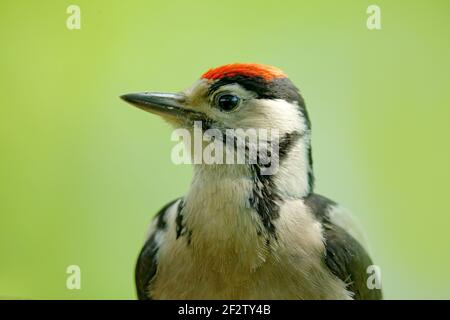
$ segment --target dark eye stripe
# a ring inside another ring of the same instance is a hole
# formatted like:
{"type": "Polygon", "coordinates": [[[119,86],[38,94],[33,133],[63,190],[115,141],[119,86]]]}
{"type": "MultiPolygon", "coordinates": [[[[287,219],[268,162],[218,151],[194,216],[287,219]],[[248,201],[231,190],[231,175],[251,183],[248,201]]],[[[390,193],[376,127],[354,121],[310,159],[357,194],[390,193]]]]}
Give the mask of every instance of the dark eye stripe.
{"type": "Polygon", "coordinates": [[[256,94],[257,98],[264,99],[282,99],[291,102],[296,102],[301,106],[305,104],[298,90],[292,82],[287,78],[279,78],[269,81],[259,77],[247,77],[239,75],[220,79],[212,83],[209,89],[209,94],[213,93],[222,86],[235,83],[240,85],[247,90],[256,94]]]}
{"type": "Polygon", "coordinates": [[[281,99],[291,103],[297,103],[300,112],[305,119],[308,128],[310,128],[310,124],[304,101],[297,88],[291,81],[289,78],[278,78],[268,81],[261,77],[248,77],[240,75],[222,78],[211,83],[208,92],[210,96],[222,86],[230,84],[238,84],[248,91],[253,92],[256,96],[257,99],[281,99]]]}

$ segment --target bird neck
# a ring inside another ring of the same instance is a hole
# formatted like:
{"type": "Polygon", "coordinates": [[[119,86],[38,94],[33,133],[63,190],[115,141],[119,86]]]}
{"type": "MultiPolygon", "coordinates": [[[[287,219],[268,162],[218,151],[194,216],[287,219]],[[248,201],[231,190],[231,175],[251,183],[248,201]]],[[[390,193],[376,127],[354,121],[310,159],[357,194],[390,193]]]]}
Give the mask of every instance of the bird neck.
{"type": "MultiPolygon", "coordinates": [[[[202,164],[194,165],[194,176],[188,193],[185,198],[185,206],[186,223],[191,224],[193,228],[209,228],[213,226],[221,227],[235,220],[237,227],[233,230],[240,230],[244,218],[249,223],[255,225],[258,232],[272,233],[274,228],[273,223],[279,216],[280,207],[285,200],[304,198],[312,192],[313,180],[311,153],[308,135],[293,134],[285,137],[280,142],[278,169],[271,175],[263,175],[259,166],[250,164],[202,164]]],[[[224,237],[230,237],[227,233],[224,237]]]]}
{"type": "MultiPolygon", "coordinates": [[[[188,247],[195,248],[196,255],[202,262],[209,261],[209,268],[223,273],[225,269],[235,270],[234,275],[241,274],[243,270],[254,270],[263,264],[277,242],[277,219],[292,219],[282,215],[281,210],[283,203],[293,199],[300,199],[308,194],[311,190],[309,179],[311,171],[309,157],[310,148],[305,142],[305,137],[293,140],[293,144],[280,162],[280,166],[275,175],[262,176],[255,165],[225,165],[194,165],[194,175],[190,188],[183,200],[176,217],[177,231],[177,238],[182,237],[188,247]]],[[[282,214],[291,214],[289,209],[282,214]]]]}
{"type": "Polygon", "coordinates": [[[307,197],[311,193],[313,192],[314,184],[314,178],[312,158],[312,151],[310,141],[310,134],[309,131],[303,134],[293,133],[286,135],[280,140],[279,155],[279,169],[275,175],[270,178],[274,180],[274,184],[281,198],[295,199],[307,197]]]}

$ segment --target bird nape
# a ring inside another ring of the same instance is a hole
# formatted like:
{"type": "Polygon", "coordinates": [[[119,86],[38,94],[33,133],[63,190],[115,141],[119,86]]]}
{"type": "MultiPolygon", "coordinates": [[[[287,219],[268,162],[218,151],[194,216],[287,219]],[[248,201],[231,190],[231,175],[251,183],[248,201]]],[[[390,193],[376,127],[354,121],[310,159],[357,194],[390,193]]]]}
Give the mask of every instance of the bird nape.
{"type": "Polygon", "coordinates": [[[177,94],[144,92],[122,95],[124,100],[146,111],[159,115],[176,128],[190,134],[200,130],[211,139],[202,139],[200,151],[187,146],[193,159],[194,175],[191,185],[184,196],[169,203],[158,212],[151,225],[149,236],[138,258],[135,276],[138,299],[381,299],[381,288],[369,284],[367,270],[373,263],[361,244],[358,231],[349,222],[346,211],[336,203],[314,192],[314,178],[311,145],[311,125],[302,96],[284,72],[274,67],[257,64],[230,64],[207,71],[189,89],[177,94]],[[204,156],[208,148],[214,151],[214,157],[208,161],[204,156]],[[228,156],[228,151],[234,151],[232,158],[228,156]],[[225,155],[217,151],[226,150],[225,155]]]}

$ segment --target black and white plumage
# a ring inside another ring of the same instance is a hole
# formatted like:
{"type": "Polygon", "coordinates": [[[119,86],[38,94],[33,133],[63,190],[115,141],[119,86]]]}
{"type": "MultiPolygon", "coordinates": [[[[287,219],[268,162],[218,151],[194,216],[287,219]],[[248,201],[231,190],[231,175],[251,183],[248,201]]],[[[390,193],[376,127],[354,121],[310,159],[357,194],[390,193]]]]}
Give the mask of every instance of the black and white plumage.
{"type": "Polygon", "coordinates": [[[207,127],[223,131],[227,128],[276,128],[280,131],[279,152],[279,170],[273,175],[263,175],[261,163],[251,164],[195,164],[192,184],[186,195],[166,205],[155,217],[150,228],[149,237],[140,253],[136,267],[136,285],[139,299],[381,299],[381,290],[368,288],[366,271],[372,261],[358,240],[358,233],[347,222],[347,215],[338,204],[313,192],[314,184],[310,139],[310,123],[303,99],[294,85],[279,69],[255,64],[233,64],[209,70],[193,87],[177,95],[154,93],[133,94],[122,96],[125,100],[143,109],[160,115],[176,127],[192,128],[193,121],[202,121],[207,127]]]}

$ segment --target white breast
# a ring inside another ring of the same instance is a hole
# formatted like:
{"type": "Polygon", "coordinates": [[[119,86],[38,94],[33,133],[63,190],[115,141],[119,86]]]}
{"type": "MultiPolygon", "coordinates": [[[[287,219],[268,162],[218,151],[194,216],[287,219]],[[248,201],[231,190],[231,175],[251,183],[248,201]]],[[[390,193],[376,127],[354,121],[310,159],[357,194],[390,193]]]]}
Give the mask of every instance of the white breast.
{"type": "MultiPolygon", "coordinates": [[[[350,297],[343,283],[331,274],[323,264],[324,247],[321,226],[313,217],[301,200],[289,201],[281,205],[280,218],[275,221],[277,232],[277,240],[270,239],[267,246],[268,236],[264,233],[258,236],[257,227],[260,223],[258,215],[248,205],[248,196],[251,191],[251,181],[242,177],[221,176],[218,172],[212,174],[215,178],[206,180],[208,173],[204,173],[194,178],[191,188],[185,199],[184,215],[185,225],[192,233],[190,245],[184,237],[176,238],[176,210],[170,210],[167,217],[168,227],[158,254],[158,269],[155,281],[152,284],[152,297],[163,299],[345,299],[350,297]]],[[[243,173],[237,171],[236,175],[243,173]]]]}

